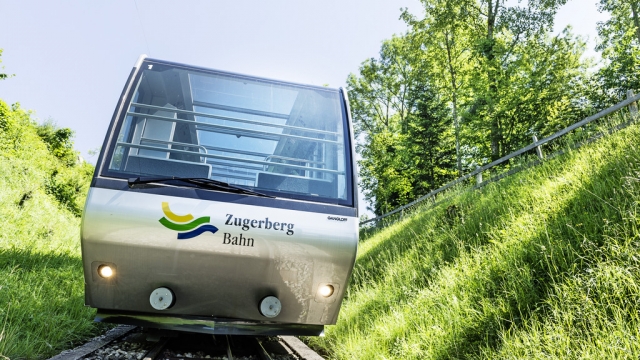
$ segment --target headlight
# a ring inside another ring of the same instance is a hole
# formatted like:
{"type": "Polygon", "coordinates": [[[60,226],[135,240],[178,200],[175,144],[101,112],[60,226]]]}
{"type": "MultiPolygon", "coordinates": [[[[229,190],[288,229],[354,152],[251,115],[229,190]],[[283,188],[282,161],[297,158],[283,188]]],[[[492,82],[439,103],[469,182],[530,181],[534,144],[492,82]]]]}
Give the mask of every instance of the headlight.
{"type": "Polygon", "coordinates": [[[318,289],[320,295],[324,297],[329,297],[333,294],[334,290],[334,287],[331,285],[327,284],[320,287],[319,290],[318,289]]]}
{"type": "Polygon", "coordinates": [[[113,276],[114,274],[114,272],[112,268],[108,265],[102,265],[98,267],[98,274],[103,278],[109,278],[113,276]]]}

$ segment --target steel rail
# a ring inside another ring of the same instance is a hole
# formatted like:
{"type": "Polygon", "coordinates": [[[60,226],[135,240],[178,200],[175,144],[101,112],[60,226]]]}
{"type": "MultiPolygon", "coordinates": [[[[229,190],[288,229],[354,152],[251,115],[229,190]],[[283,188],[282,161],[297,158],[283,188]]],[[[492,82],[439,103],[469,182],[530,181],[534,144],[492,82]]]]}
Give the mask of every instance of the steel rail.
{"type": "Polygon", "coordinates": [[[234,358],[232,354],[231,346],[231,342],[228,335],[225,335],[226,344],[227,344],[226,350],[227,354],[227,359],[229,360],[233,360],[234,358]]]}
{"type": "Polygon", "coordinates": [[[66,351],[48,359],[49,360],[78,360],[95,351],[115,341],[124,337],[137,328],[135,326],[121,325],[108,331],[107,331],[105,335],[96,338],[72,350],[66,351]]]}
{"type": "Polygon", "coordinates": [[[103,336],[98,337],[87,343],[73,350],[63,352],[49,360],[78,360],[86,358],[92,359],[113,358],[125,358],[151,360],[167,358],[173,360],[189,358],[196,360],[203,360],[225,356],[229,359],[252,357],[256,356],[263,360],[283,359],[322,360],[320,356],[294,336],[279,336],[276,340],[258,336],[226,335],[222,336],[222,343],[218,345],[216,336],[211,335],[207,338],[205,334],[200,334],[177,331],[158,330],[154,333],[140,327],[122,326],[110,330],[103,336]],[[185,344],[185,340],[191,339],[195,335],[201,338],[185,344]]]}
{"type": "Polygon", "coordinates": [[[255,338],[254,337],[256,344],[256,349],[257,347],[259,357],[263,360],[273,360],[272,358],[262,344],[262,343],[259,339],[255,338]]]}
{"type": "Polygon", "coordinates": [[[152,349],[148,351],[146,355],[144,356],[143,360],[155,360],[162,351],[166,346],[168,342],[168,338],[161,338],[155,345],[152,349]]]}

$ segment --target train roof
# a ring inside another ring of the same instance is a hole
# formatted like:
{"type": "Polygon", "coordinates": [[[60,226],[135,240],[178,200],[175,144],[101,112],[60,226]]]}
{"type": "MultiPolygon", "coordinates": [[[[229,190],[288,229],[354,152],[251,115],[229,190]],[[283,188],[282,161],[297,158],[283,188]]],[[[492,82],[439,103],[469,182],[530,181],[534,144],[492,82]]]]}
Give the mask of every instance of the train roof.
{"type": "Polygon", "coordinates": [[[150,62],[165,65],[206,72],[214,74],[219,74],[230,75],[236,77],[245,78],[253,80],[263,81],[276,84],[289,85],[317,90],[320,90],[332,92],[340,92],[341,87],[337,88],[326,86],[322,86],[286,81],[265,77],[239,73],[235,72],[222,70],[206,67],[187,64],[148,57],[142,54],[137,63],[146,62],[150,62]]]}

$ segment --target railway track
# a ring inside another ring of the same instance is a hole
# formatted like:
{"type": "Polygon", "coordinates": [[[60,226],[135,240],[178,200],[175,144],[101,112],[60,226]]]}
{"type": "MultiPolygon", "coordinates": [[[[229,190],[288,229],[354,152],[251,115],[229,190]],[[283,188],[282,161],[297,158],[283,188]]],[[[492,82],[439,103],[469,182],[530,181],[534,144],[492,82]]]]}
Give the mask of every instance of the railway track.
{"type": "Polygon", "coordinates": [[[121,325],[75,349],[66,351],[48,360],[51,360],[207,360],[227,359],[234,360],[321,360],[321,356],[314,352],[296,338],[288,336],[268,337],[213,335],[162,330],[147,329],[138,327],[121,325]]]}

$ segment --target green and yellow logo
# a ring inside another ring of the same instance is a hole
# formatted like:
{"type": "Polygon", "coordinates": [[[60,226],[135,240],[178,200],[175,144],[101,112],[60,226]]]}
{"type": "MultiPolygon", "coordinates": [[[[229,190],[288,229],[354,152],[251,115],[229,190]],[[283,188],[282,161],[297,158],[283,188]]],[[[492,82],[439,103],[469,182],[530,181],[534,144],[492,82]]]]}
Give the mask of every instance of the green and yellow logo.
{"type": "Polygon", "coordinates": [[[208,216],[202,217],[195,219],[193,215],[189,214],[185,215],[177,215],[170,210],[168,202],[162,202],[162,209],[165,216],[158,221],[167,228],[175,231],[179,231],[177,238],[181,240],[188,239],[198,236],[207,231],[214,233],[218,232],[218,228],[210,224],[210,217],[208,216]]]}

